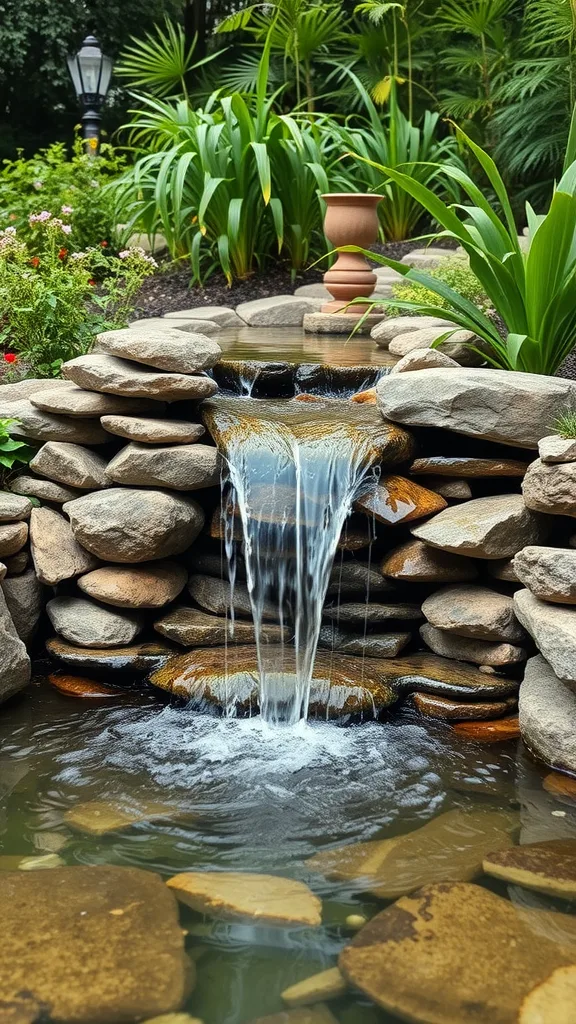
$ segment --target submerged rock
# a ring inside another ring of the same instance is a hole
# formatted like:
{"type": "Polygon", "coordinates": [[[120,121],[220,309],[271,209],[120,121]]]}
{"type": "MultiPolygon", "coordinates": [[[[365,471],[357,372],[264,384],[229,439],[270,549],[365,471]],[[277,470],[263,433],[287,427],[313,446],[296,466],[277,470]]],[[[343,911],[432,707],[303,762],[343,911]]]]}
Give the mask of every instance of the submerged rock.
{"type": "Polygon", "coordinates": [[[506,742],[519,739],[521,735],[518,716],[515,715],[498,719],[494,721],[465,721],[457,723],[453,728],[454,733],[461,737],[475,742],[488,744],[506,742]]]}
{"type": "Polygon", "coordinates": [[[518,1024],[571,1024],[574,1019],[574,1008],[576,1004],[576,965],[572,965],[555,969],[548,978],[533,989],[523,1001],[518,1019],[518,1024]]]}
{"type": "Polygon", "coordinates": [[[510,883],[519,885],[560,898],[572,900],[576,897],[576,839],[562,839],[526,844],[503,851],[493,852],[486,856],[482,864],[485,873],[510,883]]]}
{"type": "Polygon", "coordinates": [[[225,920],[238,920],[266,925],[289,927],[305,926],[318,927],[321,923],[321,902],[304,883],[283,877],[249,873],[200,871],[202,872],[183,872],[169,879],[166,883],[179,900],[199,913],[206,914],[225,920]]]}
{"type": "Polygon", "coordinates": [[[392,899],[434,882],[468,881],[481,873],[483,858],[492,850],[506,849],[512,845],[511,833],[518,825],[518,815],[505,811],[495,811],[454,809],[439,815],[412,832],[391,838],[347,845],[320,852],[307,861],[307,866],[331,879],[353,882],[357,890],[369,892],[382,899],[392,899]]]}
{"type": "Polygon", "coordinates": [[[110,648],[83,648],[67,642],[57,636],[46,640],[46,652],[54,659],[68,668],[83,671],[97,671],[101,673],[120,673],[145,675],[160,668],[178,653],[177,648],[163,642],[137,644],[110,648]]]}
{"type": "Polygon", "coordinates": [[[119,1021],[134,1021],[180,1008],[190,990],[194,967],[184,952],[184,937],[179,924],[176,900],[156,873],[133,868],[106,866],[58,867],[51,871],[0,872],[0,943],[3,950],[0,980],[0,1005],[11,1005],[18,1010],[36,1002],[38,1018],[47,1016],[64,1024],[115,1024],[119,1021]]]}
{"type": "Polygon", "coordinates": [[[51,673],[48,677],[49,683],[60,692],[67,696],[82,698],[113,698],[125,695],[127,690],[110,687],[90,679],[58,673],[51,673]]]}
{"type": "MultiPolygon", "coordinates": [[[[250,1024],[339,1024],[338,1020],[324,1004],[319,1003],[312,1006],[303,1007],[291,1009],[256,1019],[251,1021],[250,1024]]],[[[333,314],[327,314],[328,317],[333,314]]]]}
{"type": "Polygon", "coordinates": [[[479,886],[468,883],[442,883],[426,887],[412,896],[403,897],[372,919],[340,955],[339,966],[347,980],[386,1010],[403,1019],[423,1023],[433,1020],[438,1024],[514,1024],[523,1000],[534,986],[545,980],[555,968],[574,963],[576,948],[568,949],[537,933],[544,925],[562,921],[563,915],[549,911],[523,910],[521,915],[512,903],[479,886]]]}
{"type": "Polygon", "coordinates": [[[292,985],[281,993],[281,997],[286,1004],[291,1007],[301,1006],[327,999],[338,998],[346,993],[348,986],[338,967],[333,967],[316,974],[292,985]]]}
{"type": "MultiPolygon", "coordinates": [[[[191,700],[195,706],[234,709],[240,716],[257,714],[259,697],[258,687],[259,673],[255,647],[238,647],[228,651],[226,658],[221,648],[199,649],[171,660],[163,667],[150,676],[150,684],[184,699],[191,700]]],[[[315,661],[310,698],[310,717],[340,718],[352,715],[360,715],[371,718],[395,702],[398,698],[380,670],[369,670],[360,658],[338,657],[336,665],[330,654],[318,651],[315,661]]],[[[267,648],[267,657],[273,659],[274,648],[267,648]]],[[[278,648],[278,665],[282,664],[282,649],[278,648]]]]}
{"type": "Polygon", "coordinates": [[[82,546],[105,561],[114,561],[122,563],[137,563],[162,558],[183,552],[192,544],[204,524],[204,512],[194,500],[170,492],[122,487],[88,494],[65,504],[64,511],[69,515],[74,535],[82,546]]]}
{"type": "Polygon", "coordinates": [[[375,488],[354,501],[354,509],[372,516],[379,522],[391,525],[395,525],[431,515],[446,508],[447,502],[443,497],[411,480],[395,475],[389,475],[382,478],[375,488]]]}
{"type": "Polygon", "coordinates": [[[458,721],[491,719],[498,718],[505,715],[516,708],[517,702],[516,697],[510,697],[500,701],[467,703],[433,695],[415,692],[412,696],[412,700],[418,711],[429,717],[450,721],[458,721]]]}
{"type": "Polygon", "coordinates": [[[168,805],[150,802],[141,802],[133,803],[129,801],[119,802],[93,800],[76,804],[64,813],[64,821],[70,828],[87,834],[99,836],[128,827],[142,821],[152,821],[159,818],[170,817],[174,815],[174,808],[168,805]]]}

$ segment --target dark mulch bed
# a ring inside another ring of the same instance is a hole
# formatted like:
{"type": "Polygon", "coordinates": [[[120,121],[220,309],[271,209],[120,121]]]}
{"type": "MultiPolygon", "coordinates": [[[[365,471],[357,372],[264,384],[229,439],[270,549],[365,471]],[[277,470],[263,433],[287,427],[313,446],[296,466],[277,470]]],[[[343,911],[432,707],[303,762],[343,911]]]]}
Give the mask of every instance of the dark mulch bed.
{"type": "MultiPolygon", "coordinates": [[[[301,285],[321,282],[323,271],[321,267],[305,270],[292,278],[288,263],[277,261],[244,281],[235,282],[230,288],[221,272],[215,273],[201,286],[190,287],[190,270],[187,264],[177,270],[168,263],[156,274],[146,280],[139,295],[135,318],[161,316],[166,313],[206,305],[236,306],[240,303],[279,294],[290,294],[301,285]]],[[[425,244],[416,240],[374,246],[372,250],[393,259],[399,260],[410,251],[425,244]]]]}

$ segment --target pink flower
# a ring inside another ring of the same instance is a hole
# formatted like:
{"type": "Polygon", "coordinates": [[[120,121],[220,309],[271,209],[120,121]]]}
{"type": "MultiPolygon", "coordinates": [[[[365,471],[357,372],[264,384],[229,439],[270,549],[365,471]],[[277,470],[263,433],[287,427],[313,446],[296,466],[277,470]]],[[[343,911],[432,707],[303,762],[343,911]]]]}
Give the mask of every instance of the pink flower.
{"type": "Polygon", "coordinates": [[[66,205],[62,205],[61,208],[61,213],[65,215],[69,215],[73,213],[73,208],[70,206],[66,205]]]}

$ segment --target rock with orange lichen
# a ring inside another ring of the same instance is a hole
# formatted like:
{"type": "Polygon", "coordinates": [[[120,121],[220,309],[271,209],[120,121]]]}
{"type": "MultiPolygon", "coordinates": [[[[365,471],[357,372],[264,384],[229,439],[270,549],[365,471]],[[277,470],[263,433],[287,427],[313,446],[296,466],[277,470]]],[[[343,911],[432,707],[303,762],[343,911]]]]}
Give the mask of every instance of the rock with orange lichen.
{"type": "Polygon", "coordinates": [[[505,715],[516,708],[518,702],[514,696],[498,701],[489,701],[474,703],[453,700],[448,698],[422,693],[415,692],[412,696],[412,701],[419,712],[429,717],[450,721],[459,721],[493,719],[501,717],[505,715]]]}
{"type": "Polygon", "coordinates": [[[520,738],[519,716],[511,716],[492,721],[472,721],[460,722],[452,728],[461,737],[483,743],[490,743],[503,742],[520,738]]]}
{"type": "Polygon", "coordinates": [[[412,481],[397,475],[389,475],[380,479],[376,487],[357,499],[354,504],[354,509],[374,517],[377,521],[390,525],[394,525],[422,518],[441,511],[447,507],[447,501],[440,495],[412,481]]]}
{"type": "Polygon", "coordinates": [[[488,854],[483,861],[483,869],[486,874],[512,884],[521,886],[559,898],[571,900],[576,899],[576,839],[559,839],[521,845],[507,850],[501,850],[488,854]]]}
{"type": "Polygon", "coordinates": [[[543,779],[543,788],[548,792],[556,796],[565,797],[572,799],[576,799],[576,778],[562,774],[558,772],[551,772],[543,779]]]}
{"type": "Polygon", "coordinates": [[[252,873],[202,871],[198,872],[183,872],[169,879],[167,884],[179,900],[196,911],[226,920],[238,920],[284,927],[308,926],[317,928],[321,923],[321,902],[304,883],[283,877],[252,873]]]}
{"type": "Polygon", "coordinates": [[[48,680],[54,688],[67,696],[86,698],[110,698],[125,695],[126,691],[111,687],[87,678],[57,673],[53,673],[48,676],[48,680]]]}
{"type": "Polygon", "coordinates": [[[478,571],[474,562],[468,558],[435,549],[421,541],[413,539],[388,552],[380,567],[380,571],[384,576],[404,582],[420,582],[449,583],[468,582],[477,578],[478,571]]]}

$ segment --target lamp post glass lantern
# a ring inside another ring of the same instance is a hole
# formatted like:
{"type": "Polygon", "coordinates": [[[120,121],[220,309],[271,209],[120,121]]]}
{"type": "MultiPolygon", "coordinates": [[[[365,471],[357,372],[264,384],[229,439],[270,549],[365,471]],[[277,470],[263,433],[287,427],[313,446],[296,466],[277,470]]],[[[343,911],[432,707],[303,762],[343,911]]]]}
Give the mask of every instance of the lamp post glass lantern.
{"type": "Polygon", "coordinates": [[[66,59],[76,93],[84,111],[82,118],[83,137],[86,141],[87,151],[93,155],[97,154],[100,131],[100,110],[106,98],[112,73],[112,60],[103,54],[94,36],[87,36],[77,54],[66,59]]]}

